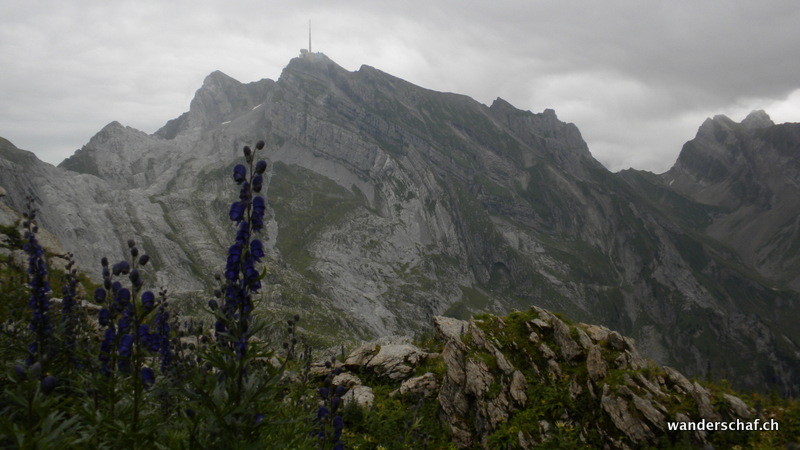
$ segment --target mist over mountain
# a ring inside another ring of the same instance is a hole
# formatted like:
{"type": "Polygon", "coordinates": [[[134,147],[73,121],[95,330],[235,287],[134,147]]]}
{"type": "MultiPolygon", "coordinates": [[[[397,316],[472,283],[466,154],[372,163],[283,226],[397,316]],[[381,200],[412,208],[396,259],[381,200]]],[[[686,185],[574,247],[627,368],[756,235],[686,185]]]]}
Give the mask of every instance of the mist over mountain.
{"type": "Polygon", "coordinates": [[[184,293],[209,290],[223,265],[231,226],[226,210],[235,193],[228,180],[244,145],[266,138],[271,167],[268,175],[271,308],[305,311],[311,317],[307,325],[318,334],[340,332],[361,338],[408,333],[426,328],[435,314],[466,318],[472,314],[540,306],[588,323],[599,323],[635,338],[642,353],[693,375],[729,379],[734,385],[796,393],[800,387],[799,292],[800,124],[775,125],[762,110],[737,123],[721,115],[707,121],[684,147],[674,167],[662,175],[632,170],[612,174],[593,158],[576,125],[561,122],[553,109],[537,113],[520,110],[498,97],[489,107],[462,95],[429,91],[365,65],[351,73],[317,52],[292,60],[278,79],[243,84],[220,72],[210,74],[196,93],[188,111],[150,135],[112,121],[57,169],[4,140],[0,141],[0,179],[10,205],[21,211],[27,193],[39,198],[42,225],[58,236],[88,274],[99,273],[99,255],[122,258],[125,239],[136,238],[159,271],[156,283],[184,293]]]}

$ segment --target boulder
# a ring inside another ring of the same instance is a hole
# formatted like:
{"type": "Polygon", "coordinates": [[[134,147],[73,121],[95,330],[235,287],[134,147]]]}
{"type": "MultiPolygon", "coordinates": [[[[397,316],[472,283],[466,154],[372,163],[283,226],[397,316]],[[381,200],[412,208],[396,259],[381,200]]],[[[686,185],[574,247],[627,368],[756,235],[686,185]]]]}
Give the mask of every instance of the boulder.
{"type": "Polygon", "coordinates": [[[357,385],[348,390],[342,398],[343,403],[345,406],[352,402],[361,407],[365,408],[369,408],[373,405],[375,397],[371,387],[361,385],[357,385]]]}
{"type": "Polygon", "coordinates": [[[398,392],[402,395],[410,394],[425,397],[429,397],[435,394],[438,388],[438,384],[435,375],[429,372],[420,376],[407,379],[401,385],[398,392]]]}

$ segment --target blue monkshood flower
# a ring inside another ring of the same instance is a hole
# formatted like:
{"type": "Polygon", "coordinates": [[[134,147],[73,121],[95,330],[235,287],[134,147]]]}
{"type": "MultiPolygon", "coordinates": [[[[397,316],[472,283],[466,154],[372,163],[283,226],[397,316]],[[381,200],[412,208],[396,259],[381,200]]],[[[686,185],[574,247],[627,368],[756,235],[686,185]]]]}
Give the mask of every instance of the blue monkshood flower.
{"type": "Polygon", "coordinates": [[[142,381],[145,387],[151,387],[155,382],[155,373],[152,368],[146,367],[142,367],[141,371],[141,375],[142,381]]]}
{"type": "Polygon", "coordinates": [[[106,290],[103,288],[98,287],[95,291],[94,294],[94,299],[98,302],[104,302],[106,299],[106,290]]]}
{"type": "Polygon", "coordinates": [[[244,212],[247,205],[243,202],[234,202],[231,206],[229,213],[229,217],[231,221],[238,223],[244,221],[244,212]]]}
{"type": "Polygon", "coordinates": [[[117,300],[120,304],[125,304],[130,301],[131,297],[131,295],[130,291],[126,288],[122,288],[118,290],[116,294],[117,300]]]}
{"type": "Polygon", "coordinates": [[[56,386],[58,380],[54,376],[48,375],[42,379],[41,384],[41,388],[43,393],[48,394],[52,392],[56,386]]]}
{"type": "Polygon", "coordinates": [[[153,309],[155,304],[155,298],[154,294],[150,291],[145,291],[141,297],[141,301],[143,308],[144,306],[145,311],[149,311],[153,309]]]}
{"type": "Polygon", "coordinates": [[[262,241],[258,239],[254,239],[250,244],[250,254],[257,262],[261,260],[265,255],[262,241]]]}
{"type": "Polygon", "coordinates": [[[32,365],[35,360],[43,358],[52,328],[49,319],[49,295],[50,287],[47,281],[48,276],[44,259],[44,251],[36,239],[35,226],[31,222],[35,216],[35,211],[29,207],[27,226],[28,230],[25,233],[26,242],[23,247],[28,257],[28,267],[27,272],[29,276],[28,286],[30,287],[30,295],[28,305],[31,311],[31,318],[29,326],[35,337],[35,342],[29,345],[29,356],[26,361],[32,365]]]}
{"type": "Polygon", "coordinates": [[[100,353],[98,357],[102,364],[101,367],[101,372],[106,375],[110,375],[110,369],[109,364],[111,360],[110,355],[113,350],[113,346],[116,334],[112,326],[106,329],[103,341],[100,343],[100,353]]]}
{"type": "Polygon", "coordinates": [[[345,386],[341,385],[337,386],[337,387],[335,391],[335,395],[339,397],[341,397],[346,393],[347,389],[345,386]]]}
{"type": "Polygon", "coordinates": [[[242,183],[240,191],[239,198],[242,202],[247,203],[252,197],[252,191],[249,183],[245,181],[245,182],[242,183]]]}
{"type": "Polygon", "coordinates": [[[252,204],[252,227],[253,231],[257,232],[262,229],[264,224],[263,220],[266,209],[265,201],[263,197],[258,196],[253,199],[252,204]]]}
{"type": "Polygon", "coordinates": [[[117,322],[117,326],[121,334],[127,333],[130,329],[132,323],[132,319],[130,316],[129,310],[126,309],[123,314],[117,322]]]}
{"type": "Polygon", "coordinates": [[[142,286],[143,282],[140,274],[138,270],[133,268],[130,272],[129,278],[133,286],[138,288],[142,286]]]}
{"type": "Polygon", "coordinates": [[[264,419],[265,418],[264,414],[260,413],[258,413],[254,415],[253,419],[253,423],[256,424],[261,423],[264,419]]]}
{"type": "Polygon", "coordinates": [[[111,317],[110,311],[106,308],[101,308],[98,313],[98,322],[101,326],[105,327],[109,325],[111,320],[110,321],[111,317]]]}
{"type": "Polygon", "coordinates": [[[255,268],[255,262],[254,258],[249,254],[245,259],[243,264],[244,278],[246,283],[249,284],[257,280],[260,275],[258,271],[255,268]]]}
{"type": "Polygon", "coordinates": [[[250,225],[246,222],[242,222],[239,226],[237,230],[235,241],[238,244],[242,246],[246,245],[250,238],[250,225]]]}
{"type": "Polygon", "coordinates": [[[103,341],[101,343],[101,352],[109,353],[111,352],[114,340],[117,336],[113,327],[108,327],[105,332],[103,341]]]}
{"type": "Polygon", "coordinates": [[[317,419],[323,419],[328,416],[329,412],[328,408],[324,406],[320,406],[318,409],[317,414],[317,419]]]}
{"type": "Polygon", "coordinates": [[[340,405],[341,401],[340,397],[336,397],[336,396],[331,399],[331,408],[334,413],[337,411],[340,405]]]}
{"type": "Polygon", "coordinates": [[[267,165],[266,161],[262,160],[261,160],[257,162],[255,169],[255,173],[259,175],[264,173],[267,167],[267,165]]]}
{"type": "Polygon", "coordinates": [[[318,390],[318,392],[319,394],[322,399],[327,399],[329,395],[330,392],[328,388],[324,387],[323,387],[318,390]]]}
{"type": "Polygon", "coordinates": [[[21,381],[25,379],[27,376],[27,372],[23,366],[18,364],[13,367],[13,374],[17,381],[21,381]]]}
{"type": "Polygon", "coordinates": [[[234,181],[238,184],[241,184],[244,180],[245,182],[246,175],[246,171],[247,173],[245,166],[241,164],[238,164],[234,167],[233,172],[233,177],[234,181]]]}
{"type": "Polygon", "coordinates": [[[130,334],[125,334],[120,338],[119,345],[118,353],[120,357],[127,358],[131,357],[132,351],[132,347],[134,340],[134,336],[130,334]]]}
{"type": "Polygon", "coordinates": [[[130,265],[126,260],[125,262],[124,260],[119,262],[112,267],[112,271],[113,275],[117,276],[122,274],[123,275],[127,275],[130,271],[130,265]]]}
{"type": "Polygon", "coordinates": [[[343,428],[343,421],[342,417],[337,415],[333,420],[332,423],[335,429],[339,429],[343,428]]]}
{"type": "Polygon", "coordinates": [[[157,334],[144,333],[146,334],[140,334],[140,345],[146,349],[151,352],[155,352],[159,351],[160,347],[159,338],[157,334]]]}
{"type": "Polygon", "coordinates": [[[261,192],[263,185],[263,176],[261,175],[256,175],[253,179],[252,183],[252,187],[253,191],[258,193],[261,192]]]}
{"type": "Polygon", "coordinates": [[[144,254],[139,257],[139,264],[140,266],[144,266],[149,262],[150,258],[147,254],[144,254]]]}
{"type": "Polygon", "coordinates": [[[118,281],[114,281],[111,286],[110,288],[113,293],[115,293],[122,289],[122,284],[118,281]]]}
{"type": "Polygon", "coordinates": [[[218,333],[223,333],[226,331],[226,327],[223,321],[217,320],[215,323],[215,332],[218,333]]]}
{"type": "Polygon", "coordinates": [[[208,301],[208,306],[212,311],[216,311],[217,310],[219,306],[217,301],[214,299],[212,299],[208,301]]]}

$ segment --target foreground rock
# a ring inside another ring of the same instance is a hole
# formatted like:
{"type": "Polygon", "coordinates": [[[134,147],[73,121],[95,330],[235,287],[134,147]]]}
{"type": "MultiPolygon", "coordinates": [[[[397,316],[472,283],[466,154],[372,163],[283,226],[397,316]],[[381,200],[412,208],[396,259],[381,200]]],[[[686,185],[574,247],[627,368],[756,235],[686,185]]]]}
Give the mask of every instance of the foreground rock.
{"type": "MultiPolygon", "coordinates": [[[[531,311],[514,313],[506,318],[488,317],[482,320],[454,322],[451,318],[435,317],[435,327],[445,344],[441,355],[447,368],[438,397],[441,408],[440,418],[450,427],[454,441],[461,449],[475,446],[492,447],[495,442],[514,440],[517,447],[528,448],[540,445],[599,444],[619,448],[640,448],[680,440],[681,436],[667,434],[667,421],[693,421],[748,420],[755,414],[741,399],[729,394],[715,394],[670,368],[640,357],[632,340],[603,327],[581,324],[570,324],[535,306],[531,311]],[[464,330],[456,335],[451,331],[464,330]]],[[[688,439],[699,446],[708,443],[708,434],[694,431],[688,439]]]]}
{"type": "Polygon", "coordinates": [[[433,353],[409,344],[365,344],[350,353],[334,382],[350,389],[344,400],[371,409],[383,401],[373,389],[362,384],[363,379],[378,383],[389,396],[410,399],[411,404],[436,399],[439,421],[448,431],[453,443],[460,448],[492,448],[509,446],[515,448],[551,447],[564,448],[585,446],[628,449],[668,445],[702,446],[717,442],[712,431],[668,431],[667,422],[732,421],[754,419],[756,413],[739,397],[717,388],[712,390],[690,380],[674,369],[662,366],[640,356],[632,340],[602,326],[570,323],[545,310],[535,307],[525,312],[516,312],[504,318],[486,316],[479,320],[464,321],[443,317],[434,317],[437,343],[433,353]]]}

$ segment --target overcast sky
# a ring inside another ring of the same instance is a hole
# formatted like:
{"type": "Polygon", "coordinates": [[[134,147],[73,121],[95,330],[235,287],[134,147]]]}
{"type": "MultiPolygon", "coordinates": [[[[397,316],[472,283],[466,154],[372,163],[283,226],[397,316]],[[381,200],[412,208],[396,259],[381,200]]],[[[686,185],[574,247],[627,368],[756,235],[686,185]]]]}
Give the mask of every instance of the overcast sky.
{"type": "Polygon", "coordinates": [[[243,82],[279,77],[282,68],[307,45],[308,20],[313,21],[313,51],[320,51],[350,71],[366,64],[427,88],[466,94],[487,105],[499,96],[524,110],[554,109],[561,120],[577,124],[593,155],[613,172],[630,167],[658,172],[666,171],[705,118],[722,113],[739,122],[752,109],[765,109],[775,122],[800,122],[800,1],[616,1],[354,1],[350,2],[264,1],[68,1],[4,0],[0,5],[0,135],[55,165],[86,143],[104,125],[114,120],[150,133],[188,109],[191,98],[207,74],[218,69],[243,82]]]}

